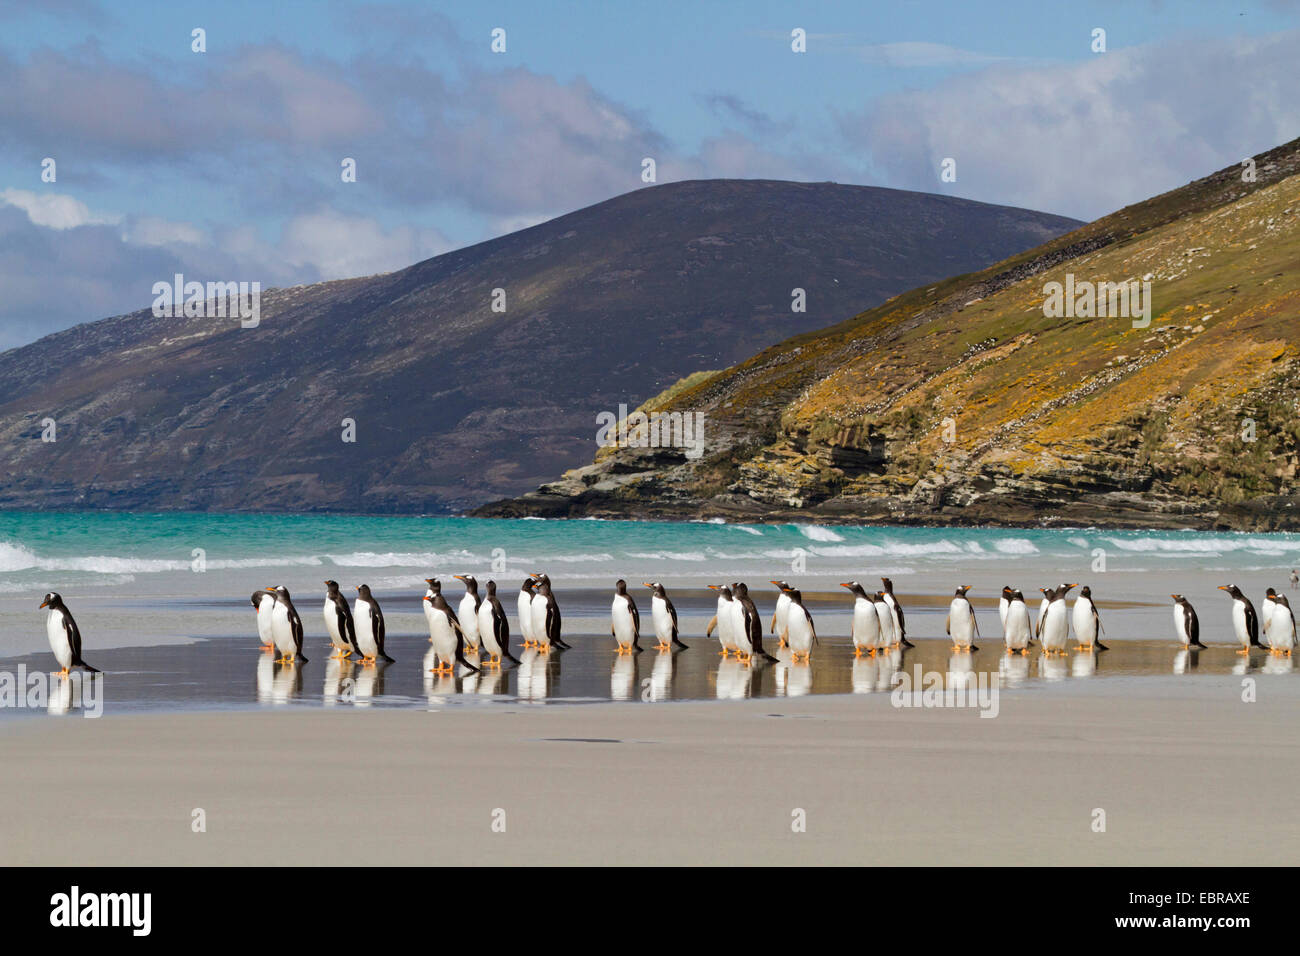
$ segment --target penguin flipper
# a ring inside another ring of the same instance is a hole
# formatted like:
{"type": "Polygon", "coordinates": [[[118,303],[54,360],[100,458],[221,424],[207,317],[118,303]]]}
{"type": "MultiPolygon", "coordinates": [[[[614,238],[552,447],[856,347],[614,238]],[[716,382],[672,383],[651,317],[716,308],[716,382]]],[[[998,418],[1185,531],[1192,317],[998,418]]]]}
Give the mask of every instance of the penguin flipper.
{"type": "Polygon", "coordinates": [[[706,630],[706,637],[711,636],[712,632],[718,624],[718,616],[715,614],[708,623],[706,630]]]}

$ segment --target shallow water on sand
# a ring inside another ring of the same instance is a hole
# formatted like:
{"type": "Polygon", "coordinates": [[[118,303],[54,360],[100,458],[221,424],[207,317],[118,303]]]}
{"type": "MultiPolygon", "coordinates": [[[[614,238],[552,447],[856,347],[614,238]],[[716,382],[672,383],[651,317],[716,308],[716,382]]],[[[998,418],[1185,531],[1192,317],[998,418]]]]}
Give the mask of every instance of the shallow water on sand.
{"type": "MultiPolygon", "coordinates": [[[[558,702],[714,700],[781,697],[811,694],[877,694],[888,697],[902,671],[917,692],[930,680],[945,689],[971,689],[994,678],[1000,691],[1046,690],[1053,684],[1084,690],[1086,680],[1190,678],[1197,674],[1288,675],[1294,672],[1292,659],[1256,651],[1246,656],[1225,645],[1190,653],[1164,642],[1116,641],[1109,650],[1046,657],[1035,646],[1028,655],[1007,655],[1000,642],[989,640],[975,653],[954,653],[947,640],[918,640],[915,647],[856,658],[848,640],[822,640],[809,664],[791,665],[787,651],[776,650],[777,661],[745,664],[718,656],[716,642],[696,637],[686,650],[617,655],[612,640],[593,635],[570,636],[571,649],[544,654],[516,648],[521,664],[483,670],[479,675],[461,667],[455,677],[433,674],[428,641],[417,634],[391,637],[388,649],[395,663],[371,667],[330,659],[320,646],[307,664],[281,665],[247,638],[205,640],[187,645],[113,649],[99,655],[100,676],[59,681],[47,700],[18,708],[0,708],[0,719],[37,713],[62,714],[102,709],[103,713],[332,707],[403,707],[435,710],[451,706],[558,702]],[[94,680],[89,692],[76,681],[94,680]]],[[[6,663],[31,673],[48,669],[48,656],[34,655],[6,663]]]]}

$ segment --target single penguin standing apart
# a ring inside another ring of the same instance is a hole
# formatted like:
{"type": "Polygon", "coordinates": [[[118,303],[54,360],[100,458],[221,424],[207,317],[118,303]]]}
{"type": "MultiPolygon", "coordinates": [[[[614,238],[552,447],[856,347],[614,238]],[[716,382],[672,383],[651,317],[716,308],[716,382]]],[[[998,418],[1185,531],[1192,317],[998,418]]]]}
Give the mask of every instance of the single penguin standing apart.
{"type": "Polygon", "coordinates": [[[346,600],[340,592],[338,582],[328,579],[325,583],[327,591],[323,607],[323,614],[327,632],[336,653],[330,659],[346,659],[358,649],[351,611],[346,600]]]}
{"type": "Polygon", "coordinates": [[[457,579],[462,581],[465,587],[465,592],[459,603],[458,615],[465,638],[466,647],[469,652],[476,652],[479,644],[478,611],[482,599],[478,593],[476,577],[469,575],[453,575],[457,579]]]}
{"type": "Polygon", "coordinates": [[[966,595],[972,586],[960,586],[956,590],[951,602],[946,624],[946,631],[953,639],[955,651],[975,651],[979,648],[973,643],[974,637],[978,636],[978,626],[973,608],[966,595]]]}
{"type": "Polygon", "coordinates": [[[883,597],[891,612],[895,642],[909,648],[914,646],[907,638],[904,612],[894,593],[892,580],[882,576],[883,597]]]}
{"type": "Polygon", "coordinates": [[[857,581],[841,582],[840,586],[849,590],[854,598],[851,632],[851,637],[854,647],[854,657],[859,658],[865,650],[869,656],[875,656],[881,637],[880,621],[875,608],[874,599],[875,595],[868,595],[857,581]]]}
{"type": "Polygon", "coordinates": [[[292,663],[296,660],[305,663],[310,662],[302,653],[304,630],[301,619],[293,604],[288,589],[282,585],[266,589],[275,595],[276,605],[272,613],[272,629],[274,642],[281,655],[279,661],[283,663],[292,663]]]}
{"type": "Polygon", "coordinates": [[[1084,586],[1074,604],[1072,616],[1073,627],[1078,641],[1078,650],[1108,650],[1108,647],[1101,642],[1099,636],[1102,630],[1097,609],[1091,598],[1090,587],[1084,586]]]}
{"type": "Polygon", "coordinates": [[[476,673],[481,671],[468,661],[464,654],[465,641],[461,624],[456,613],[442,594],[440,582],[435,578],[425,579],[428,589],[423,599],[423,604],[435,657],[435,666],[429,670],[433,673],[453,674],[457,663],[476,673]]]}
{"type": "Polygon", "coordinates": [[[616,583],[616,590],[611,607],[611,635],[616,639],[618,655],[643,652],[639,644],[639,613],[634,600],[628,592],[625,579],[619,579],[616,583]]]}
{"type": "Polygon", "coordinates": [[[1286,595],[1278,595],[1267,630],[1271,654],[1291,656],[1296,643],[1296,627],[1293,613],[1286,595]]]}
{"type": "Polygon", "coordinates": [[[536,580],[531,576],[523,581],[517,597],[517,611],[521,635],[523,639],[523,646],[526,648],[535,646],[537,642],[532,626],[532,604],[535,594],[536,580]]]}
{"type": "Polygon", "coordinates": [[[259,637],[262,643],[262,649],[270,651],[275,648],[272,626],[272,616],[276,602],[273,594],[264,589],[252,593],[250,600],[252,605],[256,610],[256,620],[259,637]]]}
{"type": "Polygon", "coordinates": [[[1199,641],[1199,622],[1195,610],[1183,595],[1171,594],[1175,606],[1173,611],[1175,632],[1181,644],[1187,647],[1202,648],[1206,647],[1199,641]]]}
{"type": "Polygon", "coordinates": [[[1032,628],[1029,611],[1022,593],[1018,590],[1011,590],[1004,629],[1004,638],[1008,655],[1017,651],[1027,656],[1032,628]]]}
{"type": "Polygon", "coordinates": [[[80,667],[91,673],[99,673],[98,669],[86,664],[82,658],[82,638],[78,627],[70,612],[57,592],[49,592],[44,597],[39,609],[48,609],[47,622],[47,636],[52,650],[61,667],[60,676],[66,676],[72,667],[80,667]]]}
{"type": "MultiPolygon", "coordinates": [[[[1231,618],[1235,635],[1242,647],[1237,653],[1247,655],[1252,647],[1263,647],[1259,640],[1260,620],[1252,603],[1236,585],[1230,584],[1217,588],[1226,592],[1233,600],[1231,618]]],[[[1265,627],[1269,621],[1265,618],[1265,627]]]]}
{"type": "Polygon", "coordinates": [[[361,653],[363,666],[375,664],[379,659],[389,662],[395,660],[385,653],[385,623],[381,608],[366,583],[357,588],[358,595],[354,601],[354,626],[357,645],[361,653]]]}
{"type": "Polygon", "coordinates": [[[539,572],[537,589],[532,602],[532,622],[535,638],[544,652],[553,647],[567,649],[571,646],[564,642],[561,636],[561,616],[557,601],[553,593],[549,576],[539,572]]]}
{"type": "Polygon", "coordinates": [[[1044,590],[1044,594],[1048,597],[1048,606],[1042,617],[1039,633],[1043,651],[1048,656],[1055,654],[1066,655],[1070,628],[1070,618],[1067,612],[1066,597],[1068,593],[1075,585],[1071,584],[1063,584],[1058,588],[1050,591],[1044,590]]]}
{"type": "Polygon", "coordinates": [[[1296,569],[1292,569],[1290,573],[1290,582],[1293,589],[1300,587],[1300,573],[1298,573],[1296,569]]]}
{"type": "MultiPolygon", "coordinates": [[[[763,660],[773,662],[777,660],[763,649],[761,618],[744,582],[737,582],[731,586],[732,602],[732,633],[738,655],[743,663],[750,663],[754,655],[763,660]]],[[[791,590],[790,595],[793,603],[796,592],[791,590]]]]}
{"type": "Polygon", "coordinates": [[[489,580],[486,585],[486,595],[481,602],[478,611],[478,627],[481,644],[491,657],[485,664],[500,668],[503,658],[516,664],[520,663],[511,653],[509,647],[509,630],[508,619],[497,595],[497,587],[495,581],[489,580]]]}
{"type": "Polygon", "coordinates": [[[804,663],[810,663],[812,645],[817,642],[816,631],[810,611],[803,605],[801,592],[797,589],[792,589],[789,594],[791,603],[788,616],[785,634],[791,653],[791,662],[798,664],[802,656],[804,663]]]}
{"type": "Polygon", "coordinates": [[[661,651],[676,648],[685,649],[689,648],[679,638],[677,613],[663,585],[658,582],[642,582],[647,587],[652,589],[652,622],[658,642],[655,647],[661,651]]]}
{"type": "Polygon", "coordinates": [[[772,579],[771,583],[778,588],[779,592],[771,623],[769,633],[779,636],[781,649],[785,647],[784,633],[786,629],[791,601],[789,595],[791,588],[787,582],[772,579]]]}
{"type": "Polygon", "coordinates": [[[719,635],[720,655],[725,658],[734,650],[739,655],[733,633],[733,618],[732,609],[733,597],[729,587],[725,585],[710,585],[706,587],[718,592],[718,596],[715,615],[710,621],[706,628],[706,637],[710,636],[716,626],[719,635]]]}

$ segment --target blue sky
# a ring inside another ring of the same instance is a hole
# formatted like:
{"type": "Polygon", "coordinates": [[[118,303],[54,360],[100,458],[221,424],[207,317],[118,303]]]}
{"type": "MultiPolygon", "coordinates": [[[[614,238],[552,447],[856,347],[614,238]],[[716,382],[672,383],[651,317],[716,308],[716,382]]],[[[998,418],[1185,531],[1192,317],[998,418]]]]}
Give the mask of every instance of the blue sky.
{"type": "Polygon", "coordinates": [[[517,3],[96,3],[92,0],[0,1],[0,349],[58,328],[149,304],[151,283],[176,271],[283,285],[392,269],[640,187],[641,158],[655,157],[659,181],[730,176],[849,182],[939,192],[1091,219],[1299,135],[1300,2],[920,3],[521,2],[517,3]],[[358,182],[341,183],[338,162],[347,155],[358,160],[358,182]],[[946,156],[957,159],[957,182],[940,182],[937,167],[946,156]],[[807,54],[790,51],[790,30],[807,30],[807,54]],[[192,28],[207,30],[207,53],[190,51],[192,28]],[[507,53],[490,52],[490,32],[506,29],[507,53]],[[41,159],[57,161],[57,182],[41,182],[41,159]],[[1090,50],[1095,27],[1106,29],[1107,52],[1090,50]]]}

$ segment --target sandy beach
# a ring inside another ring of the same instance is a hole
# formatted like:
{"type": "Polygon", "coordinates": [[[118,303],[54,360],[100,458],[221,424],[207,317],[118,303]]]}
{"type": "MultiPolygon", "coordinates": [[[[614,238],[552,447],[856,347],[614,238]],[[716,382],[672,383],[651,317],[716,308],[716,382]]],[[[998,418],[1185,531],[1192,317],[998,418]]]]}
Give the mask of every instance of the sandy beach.
{"type": "Polygon", "coordinates": [[[1195,682],[1145,682],[1140,697],[1118,679],[1087,693],[1004,693],[997,718],[981,719],[976,710],[898,710],[881,696],[652,704],[526,705],[476,710],[133,715],[11,721],[0,729],[0,757],[13,771],[0,779],[0,862],[7,864],[941,864],[1290,864],[1300,825],[1286,812],[1300,786],[1299,700],[1276,678],[1258,677],[1258,702],[1242,703],[1242,678],[1208,674],[1195,682]],[[806,832],[791,832],[796,808],[806,812],[806,832]],[[1095,808],[1106,812],[1106,833],[1092,831],[1095,808]],[[192,832],[195,808],[205,811],[206,832],[192,832]]]}

